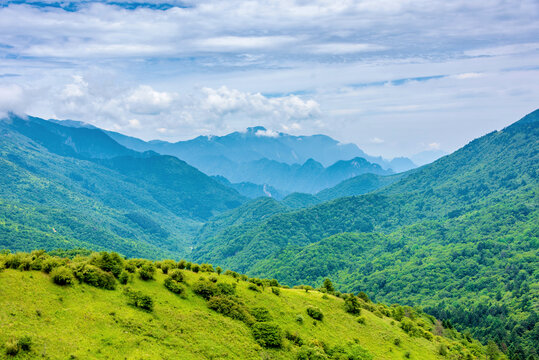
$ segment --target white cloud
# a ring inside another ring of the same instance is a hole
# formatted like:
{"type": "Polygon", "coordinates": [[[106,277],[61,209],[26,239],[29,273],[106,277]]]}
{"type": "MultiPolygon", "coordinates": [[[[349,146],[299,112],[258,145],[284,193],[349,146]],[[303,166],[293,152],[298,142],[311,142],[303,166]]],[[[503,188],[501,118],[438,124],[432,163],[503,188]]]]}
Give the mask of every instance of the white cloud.
{"type": "Polygon", "coordinates": [[[266,137],[275,138],[279,137],[279,133],[277,131],[266,129],[268,130],[258,130],[255,134],[256,136],[261,137],[266,137]]]}
{"type": "Polygon", "coordinates": [[[173,93],[161,92],[155,91],[152,87],[145,85],[140,85],[129,94],[126,100],[130,111],[134,113],[143,114],[158,114],[169,109],[175,99],[178,95],[173,93]]]}
{"type": "Polygon", "coordinates": [[[436,142],[431,142],[433,143],[428,144],[428,150],[438,150],[442,147],[441,146],[440,144],[436,142]]]}
{"type": "Polygon", "coordinates": [[[375,137],[371,139],[370,142],[374,144],[381,144],[385,142],[384,140],[378,137],[375,137]]]}
{"type": "Polygon", "coordinates": [[[24,112],[24,91],[22,87],[14,84],[4,85],[0,84],[0,116],[5,116],[9,112],[24,112]]]}
{"type": "Polygon", "coordinates": [[[312,53],[319,54],[339,55],[346,54],[351,54],[355,53],[377,51],[386,50],[388,47],[373,44],[353,43],[327,43],[325,44],[320,44],[312,46],[308,48],[312,53]]]}

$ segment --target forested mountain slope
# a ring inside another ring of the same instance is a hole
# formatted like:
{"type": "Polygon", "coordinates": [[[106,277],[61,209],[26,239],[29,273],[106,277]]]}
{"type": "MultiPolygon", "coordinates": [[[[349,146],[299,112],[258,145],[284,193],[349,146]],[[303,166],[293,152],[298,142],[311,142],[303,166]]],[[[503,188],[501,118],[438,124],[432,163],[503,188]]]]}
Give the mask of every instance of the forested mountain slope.
{"type": "Polygon", "coordinates": [[[483,339],[494,338],[502,347],[506,346],[514,359],[524,356],[537,356],[537,310],[532,304],[538,302],[538,237],[539,111],[535,111],[513,125],[475,140],[456,152],[422,168],[412,171],[397,182],[373,194],[339,199],[300,211],[276,215],[247,229],[233,226],[198,246],[193,255],[197,261],[208,261],[252,274],[276,277],[291,284],[318,281],[328,275],[338,280],[342,287],[352,291],[367,290],[381,300],[406,302],[424,306],[451,319],[462,329],[466,326],[483,339]],[[492,315],[479,321],[474,316],[486,311],[492,315]],[[368,233],[364,234],[338,235],[346,232],[368,233]]]}
{"type": "Polygon", "coordinates": [[[14,116],[0,120],[0,205],[2,209],[0,223],[0,246],[15,250],[46,249],[80,247],[115,250],[127,255],[147,256],[151,258],[184,254],[195,232],[200,228],[202,221],[217,213],[240,205],[245,199],[235,191],[215,181],[177,158],[150,153],[137,153],[118,144],[98,129],[66,127],[36,118],[24,119],[14,116]]]}

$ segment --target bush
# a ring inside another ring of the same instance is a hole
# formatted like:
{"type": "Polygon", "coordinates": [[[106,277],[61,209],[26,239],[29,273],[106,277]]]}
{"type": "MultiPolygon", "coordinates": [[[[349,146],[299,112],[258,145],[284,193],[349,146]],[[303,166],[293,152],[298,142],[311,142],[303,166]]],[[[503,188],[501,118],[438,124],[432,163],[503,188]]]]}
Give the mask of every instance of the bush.
{"type": "Polygon", "coordinates": [[[174,280],[178,282],[184,282],[184,274],[179,270],[176,269],[171,271],[170,272],[169,276],[174,280]]]}
{"type": "Polygon", "coordinates": [[[129,288],[124,289],[124,293],[128,298],[128,304],[147,311],[153,311],[153,305],[154,307],[153,299],[148,295],[146,295],[140,291],[136,291],[129,288]]]}
{"type": "Polygon", "coordinates": [[[195,293],[200,296],[207,300],[209,300],[212,296],[216,296],[220,294],[220,291],[219,287],[215,284],[205,280],[198,280],[197,282],[193,284],[192,288],[195,293]]]}
{"type": "Polygon", "coordinates": [[[255,340],[262,346],[268,348],[279,348],[282,346],[283,336],[282,332],[279,326],[275,324],[264,322],[254,324],[252,329],[255,340]]]}
{"type": "Polygon", "coordinates": [[[361,306],[356,296],[350,295],[352,296],[347,297],[344,303],[344,308],[346,312],[356,315],[359,315],[361,312],[361,306]]]}
{"type": "Polygon", "coordinates": [[[222,272],[223,271],[221,267],[217,266],[215,270],[218,275],[220,275],[222,272]]]}
{"type": "Polygon", "coordinates": [[[271,279],[269,283],[270,286],[275,287],[279,287],[279,284],[277,280],[275,279],[271,279]]]}
{"type": "Polygon", "coordinates": [[[358,317],[356,321],[360,324],[362,324],[362,325],[366,323],[366,321],[365,317],[359,316],[361,317],[358,317]]]}
{"type": "Polygon", "coordinates": [[[319,308],[312,306],[308,306],[310,307],[307,307],[306,311],[309,316],[314,319],[317,320],[321,321],[323,318],[323,314],[319,308]]]}
{"type": "Polygon", "coordinates": [[[75,277],[81,281],[95,287],[102,288],[110,290],[114,290],[116,287],[116,281],[114,276],[110,273],[106,272],[99,268],[95,266],[86,264],[83,264],[74,270],[75,277]]]}
{"type": "Polygon", "coordinates": [[[368,296],[365,292],[362,291],[357,294],[357,297],[365,301],[365,302],[369,302],[371,301],[368,296]]]}
{"type": "Polygon", "coordinates": [[[260,292],[261,292],[260,288],[256,285],[252,283],[251,282],[248,286],[248,289],[253,291],[260,292]]]}
{"type": "Polygon", "coordinates": [[[395,346],[400,346],[401,342],[400,338],[395,338],[393,342],[395,346]]]}
{"type": "Polygon", "coordinates": [[[172,276],[168,276],[165,280],[164,282],[164,286],[170,291],[176,294],[181,295],[185,295],[186,293],[186,288],[179,281],[175,280],[174,280],[172,276]]]}
{"type": "Polygon", "coordinates": [[[219,290],[219,293],[225,295],[235,295],[236,291],[236,284],[221,283],[217,283],[217,286],[219,290]]]}
{"type": "Polygon", "coordinates": [[[130,280],[130,273],[124,270],[120,275],[118,279],[120,283],[124,285],[128,283],[130,280]]]}
{"type": "Polygon", "coordinates": [[[272,320],[272,318],[270,314],[268,309],[261,307],[256,307],[251,310],[251,313],[256,320],[256,321],[261,322],[267,322],[272,320]]]}
{"type": "Polygon", "coordinates": [[[289,331],[287,329],[285,332],[285,338],[292,342],[293,343],[297,346],[301,346],[303,345],[303,341],[296,331],[294,334],[289,331]]]}
{"type": "Polygon", "coordinates": [[[6,342],[5,347],[5,351],[6,355],[13,356],[17,355],[19,353],[20,349],[17,341],[13,339],[6,342]]]}
{"type": "Polygon", "coordinates": [[[30,336],[22,336],[18,341],[18,345],[21,351],[30,351],[32,344],[32,340],[30,336]]]}
{"type": "Polygon", "coordinates": [[[163,273],[164,274],[168,274],[169,270],[175,269],[177,267],[176,263],[172,260],[165,260],[161,262],[160,267],[163,273]]]}
{"type": "Polygon", "coordinates": [[[59,259],[51,257],[52,258],[45,259],[42,264],[42,268],[41,270],[46,273],[50,273],[53,269],[62,265],[62,264],[59,259]]]}
{"type": "Polygon", "coordinates": [[[230,318],[242,321],[251,326],[255,321],[243,303],[229,296],[220,295],[218,296],[214,296],[210,298],[207,304],[209,308],[230,318]]]}
{"type": "Polygon", "coordinates": [[[327,355],[323,352],[323,350],[316,346],[302,346],[296,355],[296,359],[299,360],[322,360],[329,359],[327,355]]]}
{"type": "Polygon", "coordinates": [[[64,286],[73,284],[75,280],[72,270],[64,266],[62,266],[54,269],[51,273],[51,278],[54,283],[58,285],[64,286]]]}
{"type": "Polygon", "coordinates": [[[178,269],[185,269],[186,267],[186,261],[184,260],[180,260],[177,265],[178,269]]]}
{"type": "Polygon", "coordinates": [[[142,265],[142,266],[139,271],[139,275],[140,279],[146,281],[150,280],[154,280],[155,268],[154,264],[150,262],[145,263],[147,264],[142,265]]]}
{"type": "Polygon", "coordinates": [[[300,324],[303,324],[304,320],[304,317],[301,315],[299,314],[297,315],[295,320],[300,324]]]}
{"type": "Polygon", "coordinates": [[[190,268],[191,271],[195,273],[198,273],[200,270],[200,266],[197,264],[192,264],[190,268]]]}
{"type": "Polygon", "coordinates": [[[117,279],[124,268],[124,261],[122,257],[118,254],[114,252],[109,253],[107,252],[101,252],[97,254],[97,253],[92,254],[90,261],[90,264],[94,265],[103,270],[112,273],[117,279]]]}
{"type": "Polygon", "coordinates": [[[271,289],[272,293],[278,296],[280,296],[281,293],[280,288],[276,287],[272,287],[271,289]]]}
{"type": "Polygon", "coordinates": [[[218,280],[216,276],[211,276],[207,279],[210,281],[214,283],[216,283],[218,280]]]}
{"type": "Polygon", "coordinates": [[[200,265],[200,271],[205,272],[209,272],[213,273],[214,271],[214,269],[212,265],[210,264],[204,264],[200,265]]]}

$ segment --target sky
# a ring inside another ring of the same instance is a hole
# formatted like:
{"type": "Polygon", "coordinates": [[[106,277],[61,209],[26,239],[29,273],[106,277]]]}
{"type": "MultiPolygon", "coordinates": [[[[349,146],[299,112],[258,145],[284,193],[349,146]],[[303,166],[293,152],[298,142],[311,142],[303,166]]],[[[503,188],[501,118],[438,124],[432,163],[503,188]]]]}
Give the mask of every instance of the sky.
{"type": "Polygon", "coordinates": [[[539,107],[539,1],[535,0],[307,0],[288,0],[106,1],[17,1],[1,0],[0,5],[0,114],[11,112],[49,118],[77,120],[144,139],[183,140],[202,135],[220,135],[259,125],[268,129],[297,135],[326,134],[342,142],[355,143],[367,153],[386,157],[407,156],[430,150],[453,151],[475,138],[506,126],[539,107]]]}

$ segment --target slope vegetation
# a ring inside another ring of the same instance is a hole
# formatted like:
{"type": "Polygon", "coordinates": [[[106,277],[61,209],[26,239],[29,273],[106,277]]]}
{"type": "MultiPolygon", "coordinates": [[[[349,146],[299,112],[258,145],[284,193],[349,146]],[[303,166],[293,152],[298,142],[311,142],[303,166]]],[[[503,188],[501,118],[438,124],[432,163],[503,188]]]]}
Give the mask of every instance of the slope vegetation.
{"type": "Polygon", "coordinates": [[[40,251],[29,254],[0,254],[0,321],[5,325],[0,333],[0,348],[3,356],[24,359],[43,357],[54,359],[76,358],[81,359],[168,359],[172,358],[191,359],[359,359],[481,359],[496,349],[486,349],[474,340],[409,307],[393,306],[372,303],[364,294],[360,297],[333,292],[329,283],[322,291],[283,288],[274,280],[251,278],[229,271],[222,273],[210,266],[171,261],[151,262],[139,259],[125,260],[115,254],[103,253],[67,258],[52,257],[40,251]]]}

